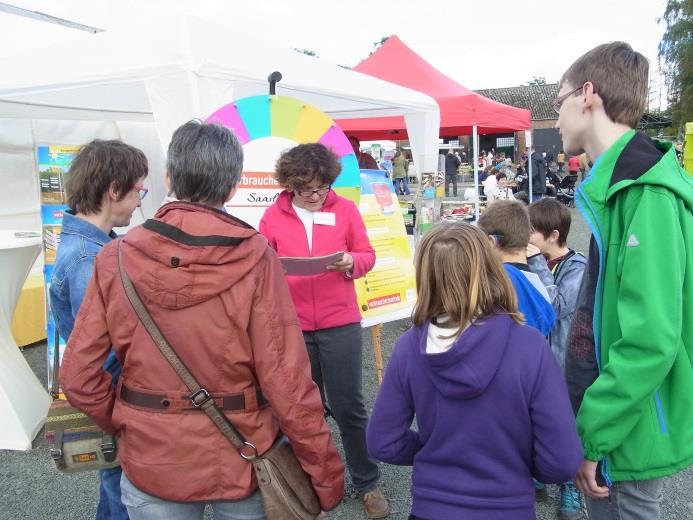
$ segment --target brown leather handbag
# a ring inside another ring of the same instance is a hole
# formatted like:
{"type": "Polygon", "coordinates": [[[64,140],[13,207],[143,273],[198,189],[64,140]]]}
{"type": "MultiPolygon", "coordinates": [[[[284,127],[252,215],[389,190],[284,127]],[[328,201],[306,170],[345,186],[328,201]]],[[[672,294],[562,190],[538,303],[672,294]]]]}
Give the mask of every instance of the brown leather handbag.
{"type": "Polygon", "coordinates": [[[125,292],[137,315],[157,347],[191,392],[190,399],[194,407],[203,410],[244,460],[248,461],[252,466],[259,484],[266,515],[269,520],[313,520],[320,514],[321,508],[309,477],[303,470],[288,440],[283,434],[265,454],[259,455],[255,446],[244,438],[234,427],[225,415],[215,404],[208,391],[199,384],[165,338],[147,310],[125,270],[119,240],[118,249],[118,263],[120,276],[125,292]]]}

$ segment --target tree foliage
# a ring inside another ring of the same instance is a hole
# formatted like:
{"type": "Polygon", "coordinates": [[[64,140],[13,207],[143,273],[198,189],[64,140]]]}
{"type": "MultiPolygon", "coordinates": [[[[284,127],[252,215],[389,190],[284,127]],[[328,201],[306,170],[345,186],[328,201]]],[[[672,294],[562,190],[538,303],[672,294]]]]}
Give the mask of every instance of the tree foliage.
{"type": "Polygon", "coordinates": [[[533,76],[532,80],[531,80],[526,84],[529,85],[546,85],[546,78],[542,76],[533,76]]]}
{"type": "Polygon", "coordinates": [[[307,49],[303,49],[293,48],[295,51],[309,56],[318,58],[319,56],[317,55],[315,51],[307,49]]]}
{"type": "Polygon", "coordinates": [[[376,50],[384,44],[389,38],[389,36],[384,36],[377,41],[373,43],[373,47],[375,51],[376,50]]]}
{"type": "Polygon", "coordinates": [[[389,36],[384,36],[377,40],[379,41],[373,42],[373,50],[369,53],[369,57],[371,55],[385,43],[389,38],[389,36]]]}
{"type": "Polygon", "coordinates": [[[664,13],[660,21],[665,21],[666,29],[659,45],[658,54],[661,68],[664,75],[668,91],[668,100],[675,126],[680,132],[685,122],[693,120],[693,0],[668,0],[664,13]]]}

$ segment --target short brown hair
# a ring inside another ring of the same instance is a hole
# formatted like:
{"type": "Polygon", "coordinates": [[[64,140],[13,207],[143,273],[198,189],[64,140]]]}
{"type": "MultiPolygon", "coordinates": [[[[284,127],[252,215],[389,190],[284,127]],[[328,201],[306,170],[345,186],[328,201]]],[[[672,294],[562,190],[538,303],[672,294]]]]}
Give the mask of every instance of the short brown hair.
{"type": "Polygon", "coordinates": [[[648,91],[648,78],[649,62],[643,55],[633,50],[629,44],[618,41],[597,46],[576,60],[562,76],[560,86],[567,82],[576,89],[588,81],[593,84],[595,91],[603,101],[605,112],[612,121],[627,125],[632,128],[636,128],[645,109],[648,91]]]}
{"type": "Polygon", "coordinates": [[[426,234],[418,247],[416,258],[417,299],[412,316],[413,323],[420,326],[428,320],[445,314],[451,318],[445,325],[462,329],[474,319],[500,312],[510,314],[517,323],[523,323],[522,316],[518,311],[516,294],[504,269],[483,232],[475,226],[463,223],[440,224],[426,234]]]}
{"type": "Polygon", "coordinates": [[[522,202],[511,200],[498,200],[490,204],[479,218],[478,225],[485,234],[493,236],[499,248],[506,251],[513,251],[527,248],[531,231],[529,215],[526,207],[522,202]]]}
{"type": "Polygon", "coordinates": [[[316,179],[323,184],[332,184],[338,176],[341,170],[341,164],[337,156],[323,145],[318,143],[298,145],[283,153],[278,160],[275,168],[276,172],[275,176],[280,185],[289,190],[299,189],[316,179]]]}
{"type": "Polygon", "coordinates": [[[529,207],[529,212],[531,225],[534,230],[542,234],[545,239],[556,229],[559,233],[557,244],[565,247],[571,224],[571,214],[567,207],[556,200],[552,198],[543,198],[538,201],[533,203],[529,207]]]}
{"type": "Polygon", "coordinates": [[[119,140],[94,140],[80,149],[73,161],[69,170],[65,184],[67,203],[73,211],[85,214],[91,214],[100,212],[103,197],[108,191],[111,185],[114,184],[120,201],[134,187],[137,180],[148,175],[148,163],[146,157],[142,151],[119,140]]]}

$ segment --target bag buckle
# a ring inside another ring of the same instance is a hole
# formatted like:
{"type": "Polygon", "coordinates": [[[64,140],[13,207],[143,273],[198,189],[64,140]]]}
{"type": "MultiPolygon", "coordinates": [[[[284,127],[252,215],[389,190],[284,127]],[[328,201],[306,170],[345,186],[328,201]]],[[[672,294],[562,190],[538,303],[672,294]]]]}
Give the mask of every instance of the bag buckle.
{"type": "Polygon", "coordinates": [[[116,444],[112,441],[103,441],[100,446],[102,453],[106,462],[113,462],[116,457],[116,444]]]}
{"type": "Polygon", "coordinates": [[[240,456],[247,461],[251,462],[258,458],[258,452],[256,447],[252,443],[245,441],[242,446],[238,451],[240,456]]]}
{"type": "Polygon", "coordinates": [[[207,390],[201,387],[197,392],[193,393],[189,398],[191,400],[192,404],[195,408],[199,408],[207,402],[212,399],[212,398],[207,390]]]}
{"type": "Polygon", "coordinates": [[[50,454],[52,458],[54,461],[58,461],[62,459],[63,458],[63,454],[62,449],[58,448],[51,448],[50,450],[50,454]]]}

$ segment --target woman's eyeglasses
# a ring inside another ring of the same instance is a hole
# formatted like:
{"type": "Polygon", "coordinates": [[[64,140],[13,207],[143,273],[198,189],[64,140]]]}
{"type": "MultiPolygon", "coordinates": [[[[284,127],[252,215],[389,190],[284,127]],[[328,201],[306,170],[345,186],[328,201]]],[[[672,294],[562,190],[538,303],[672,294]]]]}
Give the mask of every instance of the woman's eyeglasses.
{"type": "Polygon", "coordinates": [[[294,190],[294,193],[302,197],[308,198],[315,194],[319,196],[323,196],[328,193],[331,189],[331,184],[330,186],[317,188],[312,190],[294,190]]]}

